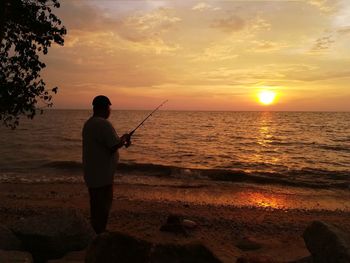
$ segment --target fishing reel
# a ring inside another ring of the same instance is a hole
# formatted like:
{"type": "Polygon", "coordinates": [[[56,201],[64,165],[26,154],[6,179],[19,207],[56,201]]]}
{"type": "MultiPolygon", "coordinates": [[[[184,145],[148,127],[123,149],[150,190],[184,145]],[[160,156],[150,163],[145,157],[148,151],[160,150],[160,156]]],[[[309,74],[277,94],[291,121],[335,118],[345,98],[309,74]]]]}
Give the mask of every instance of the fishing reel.
{"type": "Polygon", "coordinates": [[[127,148],[131,146],[131,136],[129,136],[127,140],[126,140],[124,145],[126,149],[127,148]]]}

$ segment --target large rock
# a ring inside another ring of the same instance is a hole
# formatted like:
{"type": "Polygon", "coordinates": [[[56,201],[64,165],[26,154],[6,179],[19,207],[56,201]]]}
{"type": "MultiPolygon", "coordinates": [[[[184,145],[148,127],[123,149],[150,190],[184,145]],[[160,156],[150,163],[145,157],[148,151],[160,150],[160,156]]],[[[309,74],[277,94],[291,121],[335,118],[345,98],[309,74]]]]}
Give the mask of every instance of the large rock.
{"type": "Polygon", "coordinates": [[[220,263],[221,261],[207,248],[203,245],[199,243],[188,243],[186,244],[157,244],[154,246],[150,255],[150,263],[180,263],[178,262],[185,263],[220,263]]]}
{"type": "Polygon", "coordinates": [[[80,251],[78,251],[70,252],[63,257],[64,258],[59,259],[55,259],[47,261],[47,263],[84,263],[86,251],[84,250],[80,251]]]}
{"type": "Polygon", "coordinates": [[[31,217],[20,220],[13,225],[12,230],[22,242],[23,248],[28,251],[31,252],[36,262],[43,262],[49,259],[59,258],[68,252],[72,251],[81,250],[88,246],[94,236],[94,233],[90,225],[85,218],[81,214],[74,210],[57,210],[49,214],[31,217]]]}
{"type": "Polygon", "coordinates": [[[271,258],[266,256],[242,256],[244,257],[239,257],[236,261],[236,263],[282,263],[282,262],[271,258]]]}
{"type": "Polygon", "coordinates": [[[0,250],[0,262],[3,263],[32,263],[33,261],[33,259],[30,253],[19,251],[8,251],[0,250]]]}
{"type": "Polygon", "coordinates": [[[258,250],[258,249],[262,248],[262,246],[258,241],[251,237],[245,237],[241,239],[235,244],[237,245],[235,246],[244,251],[254,250],[258,250]]]}
{"type": "Polygon", "coordinates": [[[85,262],[88,263],[139,263],[198,263],[220,263],[221,261],[214,256],[212,252],[200,243],[170,244],[157,244],[135,238],[125,234],[113,232],[114,233],[104,233],[98,236],[91,244],[87,251],[85,262]]]}
{"type": "Polygon", "coordinates": [[[21,244],[20,240],[15,236],[11,230],[6,227],[2,225],[0,225],[0,249],[5,250],[20,250],[21,244]]]}
{"type": "Polygon", "coordinates": [[[349,236],[342,231],[338,228],[332,225],[325,223],[321,221],[314,221],[305,230],[303,235],[306,245],[312,256],[314,263],[350,263],[350,249],[349,236]]]}
{"type": "Polygon", "coordinates": [[[144,263],[148,262],[149,253],[152,246],[152,244],[148,242],[134,238],[124,234],[115,232],[113,233],[103,233],[97,236],[91,244],[88,249],[86,254],[85,263],[99,263],[101,262],[106,263],[144,263]]]}
{"type": "Polygon", "coordinates": [[[177,234],[182,234],[186,236],[188,235],[186,230],[184,226],[182,224],[182,219],[180,216],[176,215],[169,215],[165,224],[160,227],[160,231],[167,232],[169,232],[177,234]]]}
{"type": "Polygon", "coordinates": [[[291,261],[287,262],[289,263],[313,263],[313,261],[312,256],[307,256],[309,257],[305,257],[297,260],[291,261]]]}

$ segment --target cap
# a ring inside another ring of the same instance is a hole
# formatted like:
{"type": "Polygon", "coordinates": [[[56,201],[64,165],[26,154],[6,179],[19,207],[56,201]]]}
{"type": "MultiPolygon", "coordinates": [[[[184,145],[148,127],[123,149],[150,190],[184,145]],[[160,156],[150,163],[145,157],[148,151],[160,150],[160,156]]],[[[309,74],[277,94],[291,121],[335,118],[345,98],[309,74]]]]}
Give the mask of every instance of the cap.
{"type": "Polygon", "coordinates": [[[98,95],[100,96],[96,96],[93,100],[92,105],[95,106],[106,106],[111,105],[111,103],[108,97],[107,97],[103,95],[98,95]]]}

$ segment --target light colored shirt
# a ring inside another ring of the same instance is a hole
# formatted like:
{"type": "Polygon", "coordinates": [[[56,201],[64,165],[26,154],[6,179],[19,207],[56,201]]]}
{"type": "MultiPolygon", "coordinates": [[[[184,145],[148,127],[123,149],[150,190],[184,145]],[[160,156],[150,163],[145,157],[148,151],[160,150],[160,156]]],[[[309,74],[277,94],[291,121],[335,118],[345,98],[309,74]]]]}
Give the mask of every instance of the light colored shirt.
{"type": "Polygon", "coordinates": [[[118,144],[120,140],[112,124],[107,120],[101,117],[92,116],[84,125],[82,133],[83,143],[83,155],[82,157],[83,161],[84,177],[86,185],[90,188],[94,188],[113,184],[114,175],[119,157],[118,150],[113,153],[111,149],[118,144]]]}

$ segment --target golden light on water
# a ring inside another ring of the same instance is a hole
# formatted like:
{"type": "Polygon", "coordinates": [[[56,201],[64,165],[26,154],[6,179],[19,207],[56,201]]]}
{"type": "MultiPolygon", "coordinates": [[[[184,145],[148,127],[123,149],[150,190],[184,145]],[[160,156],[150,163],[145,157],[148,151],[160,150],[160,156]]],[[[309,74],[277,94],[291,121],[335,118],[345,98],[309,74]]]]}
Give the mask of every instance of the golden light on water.
{"type": "Polygon", "coordinates": [[[264,105],[270,105],[274,103],[276,98],[276,92],[268,90],[262,90],[258,95],[259,102],[263,104],[264,105]]]}
{"type": "Polygon", "coordinates": [[[257,193],[252,195],[251,196],[251,201],[257,205],[258,207],[269,208],[280,208],[281,204],[280,205],[280,200],[272,195],[271,196],[267,195],[259,194],[261,193],[257,193]]]}

